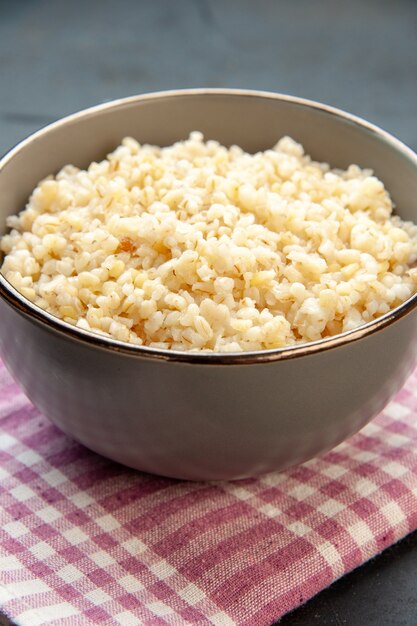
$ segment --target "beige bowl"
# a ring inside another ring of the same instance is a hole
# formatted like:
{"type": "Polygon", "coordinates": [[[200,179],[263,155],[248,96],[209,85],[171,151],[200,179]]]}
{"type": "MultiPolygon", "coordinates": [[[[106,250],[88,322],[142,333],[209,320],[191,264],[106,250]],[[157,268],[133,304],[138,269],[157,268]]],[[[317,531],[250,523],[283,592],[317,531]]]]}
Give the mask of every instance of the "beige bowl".
{"type": "MultiPolygon", "coordinates": [[[[141,470],[186,479],[235,479],[286,468],[323,452],[358,430],[382,409],[403,383],[415,364],[417,329],[416,296],[374,322],[332,338],[290,348],[241,354],[204,354],[166,351],[129,345],[78,329],[48,314],[22,297],[0,274],[0,351],[6,364],[34,404],[63,430],[96,452],[141,470]]],[[[68,163],[83,167],[112,150],[126,134],[139,140],[165,146],[185,137],[195,128],[225,144],[237,143],[250,152],[269,147],[285,133],[299,140],[313,157],[341,168],[353,163],[374,169],[391,193],[402,218],[417,220],[417,157],[411,150],[383,131],[346,113],[309,101],[268,93],[231,90],[189,90],[145,95],[112,102],[72,115],[43,129],[18,145],[0,163],[0,233],[4,232],[6,217],[21,210],[37,181],[68,163]]]]}

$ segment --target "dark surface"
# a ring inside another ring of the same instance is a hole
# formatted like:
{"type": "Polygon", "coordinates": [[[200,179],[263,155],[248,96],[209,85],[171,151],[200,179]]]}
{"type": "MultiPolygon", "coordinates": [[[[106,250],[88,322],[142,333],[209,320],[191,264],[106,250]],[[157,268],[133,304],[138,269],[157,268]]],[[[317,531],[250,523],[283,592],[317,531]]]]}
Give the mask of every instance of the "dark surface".
{"type": "MultiPolygon", "coordinates": [[[[354,0],[343,2],[332,0],[127,0],[0,0],[0,152],[43,125],[73,111],[114,98],[155,90],[193,86],[258,88],[311,98],[334,105],[364,117],[392,132],[415,149],[417,145],[416,105],[417,101],[417,2],[413,0],[354,0]]],[[[417,622],[417,533],[342,579],[281,621],[282,626],[415,626],[417,622]]]]}
{"type": "Polygon", "coordinates": [[[340,579],[330,587],[319,594],[303,606],[287,615],[279,622],[280,626],[415,626],[417,622],[417,533],[413,533],[398,543],[353,572],[340,579]]]}

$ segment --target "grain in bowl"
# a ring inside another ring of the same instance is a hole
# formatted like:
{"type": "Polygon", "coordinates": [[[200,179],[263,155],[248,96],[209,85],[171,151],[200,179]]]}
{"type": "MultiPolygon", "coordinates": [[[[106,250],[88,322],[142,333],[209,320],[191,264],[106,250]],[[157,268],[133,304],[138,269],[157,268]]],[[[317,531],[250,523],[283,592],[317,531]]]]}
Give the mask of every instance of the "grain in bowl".
{"type": "Polygon", "coordinates": [[[394,215],[389,193],[371,171],[352,165],[345,170],[332,169],[328,164],[314,162],[294,140],[285,136],[271,149],[251,155],[237,146],[228,148],[215,141],[205,141],[201,133],[192,132],[189,139],[164,148],[141,144],[129,137],[104,160],[83,171],[70,165],[39,183],[21,214],[7,218],[10,232],[1,239],[1,248],[5,255],[1,272],[22,294],[43,309],[76,326],[126,342],[163,349],[234,352],[280,348],[336,335],[374,320],[411,297],[416,291],[417,226],[394,215]]]}

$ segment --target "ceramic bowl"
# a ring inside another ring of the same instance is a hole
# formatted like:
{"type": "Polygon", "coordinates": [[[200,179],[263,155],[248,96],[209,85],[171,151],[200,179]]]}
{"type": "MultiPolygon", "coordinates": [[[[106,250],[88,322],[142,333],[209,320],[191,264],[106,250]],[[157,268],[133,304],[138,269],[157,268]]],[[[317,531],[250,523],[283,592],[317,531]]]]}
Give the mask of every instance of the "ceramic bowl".
{"type": "MultiPolygon", "coordinates": [[[[213,354],[173,352],[133,346],[78,329],[45,312],[28,301],[0,275],[0,352],[7,366],[33,403],[62,430],[98,453],[140,470],[185,479],[238,479],[295,465],[329,449],[354,433],[381,410],[402,385],[415,364],[417,327],[416,296],[377,320],[345,334],[292,348],[239,354],[213,354]]],[[[15,147],[0,161],[0,234],[4,233],[6,217],[21,210],[39,180],[69,163],[84,167],[94,160],[101,159],[128,134],[142,141],[166,146],[196,130],[227,145],[235,142],[250,152],[270,147],[284,134],[296,138],[315,159],[328,162],[335,167],[345,167],[352,163],[373,169],[391,193],[400,216],[417,221],[417,157],[410,149],[382,130],[348,114],[314,102],[270,93],[220,89],[165,92],[118,100],[77,113],[44,128],[15,147]]]]}

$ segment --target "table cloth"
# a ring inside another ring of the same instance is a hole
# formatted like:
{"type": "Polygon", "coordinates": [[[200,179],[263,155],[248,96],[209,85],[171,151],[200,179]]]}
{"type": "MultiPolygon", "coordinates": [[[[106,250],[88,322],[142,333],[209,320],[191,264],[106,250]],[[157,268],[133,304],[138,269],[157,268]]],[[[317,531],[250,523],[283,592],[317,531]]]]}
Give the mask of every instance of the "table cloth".
{"type": "Polygon", "coordinates": [[[18,626],[103,624],[129,626],[143,624],[268,626],[349,571],[417,528],[417,370],[387,408],[358,434],[322,456],[285,472],[234,482],[187,482],[149,475],[126,468],[91,452],[65,435],[33,407],[0,362],[0,607],[18,626]]]}

